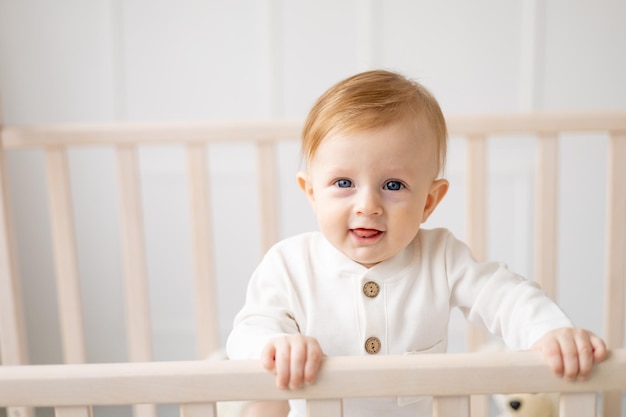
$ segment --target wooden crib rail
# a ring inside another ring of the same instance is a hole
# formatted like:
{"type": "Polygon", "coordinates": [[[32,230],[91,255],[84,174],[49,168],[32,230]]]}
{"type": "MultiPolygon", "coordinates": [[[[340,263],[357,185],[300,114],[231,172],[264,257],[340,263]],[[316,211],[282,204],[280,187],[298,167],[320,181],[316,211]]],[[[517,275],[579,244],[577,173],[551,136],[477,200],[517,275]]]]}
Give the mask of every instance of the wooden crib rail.
{"type": "MultiPolygon", "coordinates": [[[[285,120],[281,121],[211,122],[163,122],[141,123],[134,122],[99,124],[78,124],[72,123],[35,126],[3,125],[1,131],[2,147],[6,149],[29,147],[107,145],[123,144],[128,145],[174,143],[202,143],[232,141],[255,141],[264,138],[268,140],[299,138],[302,125],[301,120],[285,120]]],[[[626,132],[626,110],[589,112],[545,112],[460,115],[450,115],[446,117],[449,134],[454,135],[478,137],[499,134],[523,133],[544,134],[555,134],[561,132],[599,131],[600,132],[626,132]]]]}
{"type": "Polygon", "coordinates": [[[61,410],[85,410],[71,415],[88,415],[88,407],[98,405],[120,405],[150,403],[170,403],[181,404],[182,415],[189,416],[191,410],[214,411],[214,402],[237,400],[268,400],[306,398],[308,402],[309,416],[337,417],[341,415],[341,398],[377,396],[434,396],[434,416],[444,416],[443,410],[453,408],[455,416],[469,416],[469,394],[536,392],[561,392],[561,417],[595,416],[597,390],[626,390],[626,349],[613,350],[608,359],[596,366],[589,380],[572,382],[554,376],[537,352],[452,354],[370,357],[335,357],[325,358],[318,380],[307,388],[293,391],[276,389],[272,376],[262,369],[258,361],[205,361],[64,365],[14,366],[0,367],[0,406],[44,406],[57,407],[61,410]]]}
{"type": "Polygon", "coordinates": [[[299,138],[302,125],[301,121],[283,121],[206,122],[196,122],[178,123],[172,122],[89,124],[63,124],[35,126],[3,126],[2,131],[2,144],[5,149],[36,147],[65,146],[123,145],[129,146],[176,143],[181,144],[200,143],[273,140],[299,138]]]}

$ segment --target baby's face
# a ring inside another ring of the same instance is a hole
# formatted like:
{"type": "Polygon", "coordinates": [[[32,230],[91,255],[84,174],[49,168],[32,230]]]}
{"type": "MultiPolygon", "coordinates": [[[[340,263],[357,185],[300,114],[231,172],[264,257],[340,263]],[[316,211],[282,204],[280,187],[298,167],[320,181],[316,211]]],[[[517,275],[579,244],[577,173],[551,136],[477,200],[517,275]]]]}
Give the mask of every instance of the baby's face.
{"type": "Polygon", "coordinates": [[[301,185],[306,192],[316,214],[320,230],[335,247],[355,261],[365,266],[370,267],[397,254],[415,238],[421,224],[440,200],[432,190],[444,187],[442,196],[447,188],[447,181],[435,181],[437,154],[433,134],[423,121],[411,125],[401,121],[378,129],[346,134],[340,132],[330,135],[323,140],[309,165],[309,173],[300,176],[301,185]]]}

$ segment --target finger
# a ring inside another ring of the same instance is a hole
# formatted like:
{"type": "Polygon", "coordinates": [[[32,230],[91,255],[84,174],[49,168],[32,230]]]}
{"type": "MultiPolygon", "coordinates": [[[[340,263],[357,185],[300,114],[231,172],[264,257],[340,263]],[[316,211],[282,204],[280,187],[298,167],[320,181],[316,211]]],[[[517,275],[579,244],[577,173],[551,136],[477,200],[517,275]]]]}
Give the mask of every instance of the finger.
{"type": "Polygon", "coordinates": [[[317,376],[318,371],[320,367],[323,354],[321,348],[316,340],[314,339],[309,341],[307,349],[307,359],[304,370],[304,378],[305,382],[309,384],[313,383],[317,376]]]}
{"type": "Polygon", "coordinates": [[[569,334],[567,334],[557,339],[560,347],[563,364],[563,376],[570,380],[574,380],[578,376],[580,368],[578,347],[574,338],[569,334]]]}
{"type": "Polygon", "coordinates": [[[300,388],[304,379],[304,370],[307,359],[307,344],[300,338],[298,338],[292,341],[291,350],[290,373],[289,388],[294,389],[300,388]]]}
{"type": "Polygon", "coordinates": [[[541,350],[543,356],[553,373],[560,377],[564,376],[563,375],[564,369],[564,365],[560,346],[556,338],[547,342],[540,347],[540,352],[541,350]]]}
{"type": "Polygon", "coordinates": [[[591,340],[588,333],[580,333],[575,336],[575,341],[578,353],[578,377],[581,379],[587,379],[593,367],[594,361],[594,349],[591,340]]]}
{"type": "Polygon", "coordinates": [[[608,355],[608,351],[605,342],[594,334],[592,334],[590,339],[593,347],[593,354],[594,364],[605,360],[608,355]]]}
{"type": "Polygon", "coordinates": [[[275,364],[275,360],[276,348],[274,344],[268,343],[263,350],[261,355],[261,359],[262,367],[266,370],[274,374],[276,373],[275,364]]]}
{"type": "Polygon", "coordinates": [[[275,364],[276,384],[278,388],[283,389],[288,388],[290,376],[290,359],[291,351],[290,344],[283,338],[276,340],[275,364]]]}

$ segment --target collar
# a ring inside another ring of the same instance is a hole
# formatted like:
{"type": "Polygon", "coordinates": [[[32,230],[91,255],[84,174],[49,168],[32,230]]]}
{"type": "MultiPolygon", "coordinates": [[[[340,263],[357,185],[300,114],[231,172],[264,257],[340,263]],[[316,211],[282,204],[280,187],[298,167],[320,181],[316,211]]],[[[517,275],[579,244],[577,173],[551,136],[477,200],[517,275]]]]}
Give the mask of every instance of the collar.
{"type": "Polygon", "coordinates": [[[405,248],[393,257],[379,263],[370,268],[368,268],[352,260],[336,248],[319,232],[316,244],[318,260],[323,263],[329,274],[334,275],[340,278],[365,278],[380,281],[387,281],[401,279],[415,263],[418,257],[419,251],[415,249],[419,246],[417,237],[405,248]]]}

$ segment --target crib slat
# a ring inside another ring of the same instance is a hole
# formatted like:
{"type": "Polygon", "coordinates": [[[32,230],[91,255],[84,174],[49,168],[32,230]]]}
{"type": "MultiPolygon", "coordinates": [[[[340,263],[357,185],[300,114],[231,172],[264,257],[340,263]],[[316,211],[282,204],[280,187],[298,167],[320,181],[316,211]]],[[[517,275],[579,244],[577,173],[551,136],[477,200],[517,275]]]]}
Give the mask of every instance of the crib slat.
{"type": "MultiPolygon", "coordinates": [[[[466,224],[467,242],[473,253],[474,257],[479,260],[486,260],[486,231],[487,167],[486,155],[487,149],[487,139],[483,136],[472,136],[467,138],[466,145],[467,149],[466,172],[466,224]]],[[[467,346],[469,351],[475,351],[487,341],[484,331],[468,324],[467,339],[467,346]]],[[[473,396],[471,400],[472,414],[477,417],[484,417],[488,415],[488,399],[484,396],[473,396]]]]}
{"type": "Polygon", "coordinates": [[[16,273],[13,250],[13,234],[11,228],[10,209],[6,184],[4,153],[0,148],[0,364],[7,365],[17,365],[27,363],[27,357],[24,330],[19,280],[16,273]]]}
{"type": "Polygon", "coordinates": [[[324,400],[306,400],[306,413],[307,417],[343,417],[342,401],[339,399],[326,399],[324,400]]]}
{"type": "MultiPolygon", "coordinates": [[[[466,212],[466,224],[467,242],[475,258],[482,262],[486,257],[486,177],[487,173],[486,158],[486,137],[468,137],[466,143],[467,149],[466,174],[466,194],[465,199],[467,207],[466,212]]],[[[483,344],[485,340],[484,333],[470,326],[468,333],[468,350],[473,351],[483,344]]]]}
{"type": "Polygon", "coordinates": [[[143,225],[137,148],[130,146],[119,146],[117,150],[118,170],[120,197],[120,219],[126,302],[127,326],[127,335],[129,347],[129,361],[148,361],[152,359],[147,278],[145,262],[143,225]]]}
{"type": "Polygon", "coordinates": [[[269,141],[261,141],[257,143],[258,163],[258,179],[260,208],[261,246],[263,252],[267,251],[278,239],[279,235],[278,206],[278,195],[276,187],[276,147],[274,143],[269,141]]]}
{"type": "Polygon", "coordinates": [[[470,395],[470,401],[471,415],[474,417],[489,417],[489,397],[484,395],[470,395]]]}
{"type": "Polygon", "coordinates": [[[608,209],[607,218],[607,260],[606,295],[607,305],[605,313],[606,320],[606,340],[610,348],[614,348],[622,346],[624,335],[624,302],[626,267],[624,260],[626,253],[626,131],[619,134],[611,134],[609,146],[607,205],[608,209]]]}
{"type": "Polygon", "coordinates": [[[32,408],[28,407],[7,407],[6,411],[6,415],[10,417],[33,417],[34,415],[34,411],[32,408]]]}
{"type": "Polygon", "coordinates": [[[92,411],[91,407],[55,407],[55,417],[92,417],[92,411]]]}
{"type": "Polygon", "coordinates": [[[217,413],[215,403],[209,403],[205,404],[185,404],[180,406],[180,417],[219,417],[217,413]]]}
{"type": "Polygon", "coordinates": [[[558,198],[558,136],[554,134],[544,134],[538,137],[535,177],[535,232],[534,236],[535,260],[535,280],[549,296],[555,299],[557,288],[556,282],[557,276],[557,220],[558,198]]]}
{"type": "Polygon", "coordinates": [[[192,234],[193,240],[195,284],[195,302],[197,349],[200,358],[205,358],[218,347],[218,334],[216,300],[216,292],[213,251],[210,233],[209,234],[211,217],[209,199],[209,183],[207,179],[207,166],[206,147],[202,144],[192,144],[187,147],[188,161],[189,193],[190,197],[192,234]]]}
{"type": "MultiPolygon", "coordinates": [[[[122,245],[122,254],[126,303],[128,348],[130,361],[151,361],[152,355],[147,276],[146,269],[140,182],[137,147],[132,146],[118,146],[117,151],[119,187],[120,191],[120,221],[122,245]]],[[[149,404],[133,406],[133,416],[138,417],[156,417],[156,406],[149,404]]]]}
{"type": "Polygon", "coordinates": [[[447,397],[433,397],[433,417],[470,417],[470,398],[467,396],[451,396],[447,397]]]}
{"type": "Polygon", "coordinates": [[[571,393],[567,394],[563,393],[560,395],[559,408],[559,415],[562,417],[587,417],[596,415],[596,393],[571,393]]]}
{"type": "Polygon", "coordinates": [[[486,155],[486,138],[483,136],[468,137],[466,143],[467,148],[466,175],[466,202],[467,206],[466,215],[466,222],[467,242],[471,249],[475,258],[482,262],[486,257],[486,178],[487,174],[486,155]]]}
{"type": "Polygon", "coordinates": [[[58,301],[64,359],[66,363],[80,363],[85,362],[85,353],[80,288],[77,265],[75,237],[67,155],[65,148],[55,147],[46,150],[46,161],[53,246],[54,251],[58,301]]]}
{"type": "Polygon", "coordinates": [[[622,401],[622,392],[618,391],[611,391],[609,392],[604,392],[602,397],[602,401],[603,417],[621,417],[622,401]]]}
{"type": "Polygon", "coordinates": [[[136,417],[156,417],[157,415],[157,408],[155,404],[139,404],[133,406],[133,416],[136,417]]]}
{"type": "MultiPolygon", "coordinates": [[[[14,260],[11,242],[13,236],[10,229],[10,219],[4,168],[4,154],[0,148],[0,365],[20,365],[28,363],[26,350],[19,281],[15,272],[14,260]]],[[[8,407],[7,415],[13,417],[29,417],[33,416],[32,409],[24,407],[8,407]]]]}
{"type": "MultiPolygon", "coordinates": [[[[617,348],[623,346],[626,296],[626,263],[624,259],[626,255],[626,132],[614,133],[610,135],[607,175],[607,217],[606,232],[607,236],[605,294],[605,339],[609,348],[617,348]]],[[[606,416],[621,416],[621,392],[606,392],[603,397],[603,408],[606,416]]]]}
{"type": "MultiPolygon", "coordinates": [[[[20,365],[28,362],[24,332],[23,314],[21,292],[18,278],[15,267],[13,248],[13,232],[11,228],[11,219],[5,168],[5,155],[3,150],[0,146],[0,365],[20,365]]],[[[25,407],[7,407],[7,415],[13,417],[29,417],[33,416],[33,410],[25,407]]]]}

